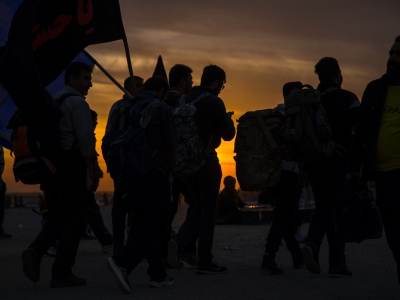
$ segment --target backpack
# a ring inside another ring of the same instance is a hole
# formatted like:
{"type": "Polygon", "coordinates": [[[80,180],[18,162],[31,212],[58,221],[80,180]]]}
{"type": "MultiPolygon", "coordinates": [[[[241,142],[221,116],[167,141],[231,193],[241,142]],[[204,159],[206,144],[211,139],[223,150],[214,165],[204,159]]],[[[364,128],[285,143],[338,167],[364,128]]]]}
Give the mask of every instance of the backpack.
{"type": "Polygon", "coordinates": [[[288,146],[289,154],[298,161],[304,163],[315,162],[325,158],[331,158],[334,154],[343,155],[346,149],[331,140],[332,134],[331,128],[324,108],[321,104],[321,96],[339,88],[332,88],[321,93],[316,89],[309,85],[303,85],[301,89],[291,92],[285,101],[286,121],[284,131],[284,138],[288,146]]]}
{"type": "Polygon", "coordinates": [[[234,158],[236,162],[236,174],[241,190],[248,191],[261,191],[274,185],[280,180],[281,174],[281,162],[282,158],[281,143],[281,135],[284,124],[284,117],[280,111],[276,108],[247,112],[237,120],[238,124],[234,151],[236,155],[234,158]]]}
{"type": "Polygon", "coordinates": [[[157,110],[161,103],[158,99],[154,99],[144,107],[129,103],[125,103],[120,115],[117,119],[119,123],[119,129],[112,130],[106,133],[102,140],[102,153],[107,166],[107,172],[109,172],[112,179],[128,184],[137,178],[144,176],[150,172],[154,165],[153,159],[158,149],[158,147],[152,154],[146,137],[145,130],[150,121],[157,110]],[[127,117],[132,118],[133,113],[136,117],[140,117],[140,125],[135,127],[127,125],[127,117]]]}
{"type": "MultiPolygon", "coordinates": [[[[11,138],[12,144],[12,152],[14,156],[13,172],[16,182],[20,181],[25,184],[40,184],[47,180],[53,175],[57,173],[61,166],[62,158],[62,149],[58,133],[58,127],[50,129],[45,139],[41,138],[38,129],[30,122],[24,113],[19,108],[11,119],[7,127],[13,130],[11,138]]],[[[56,100],[59,106],[68,97],[75,94],[69,93],[65,93],[56,100]]]]}
{"type": "Polygon", "coordinates": [[[181,96],[178,106],[171,111],[176,128],[177,136],[177,149],[178,157],[176,166],[173,173],[174,177],[188,176],[196,173],[205,163],[206,154],[211,145],[212,136],[207,149],[204,149],[202,141],[200,137],[195,115],[197,111],[195,104],[204,98],[212,94],[205,92],[190,103],[185,103],[185,95],[181,96]]]}

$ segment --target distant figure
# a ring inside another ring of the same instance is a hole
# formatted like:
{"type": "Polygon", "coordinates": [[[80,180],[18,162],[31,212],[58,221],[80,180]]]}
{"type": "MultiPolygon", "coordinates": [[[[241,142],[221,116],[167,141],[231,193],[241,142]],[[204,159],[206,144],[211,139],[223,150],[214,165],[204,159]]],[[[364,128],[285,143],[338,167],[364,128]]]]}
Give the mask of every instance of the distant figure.
{"type": "MultiPolygon", "coordinates": [[[[174,108],[178,106],[181,96],[187,94],[191,91],[193,82],[192,79],[192,69],[186,65],[180,64],[176,64],[169,70],[169,82],[170,88],[166,103],[169,107],[174,108]]],[[[184,197],[185,201],[189,206],[187,210],[187,215],[189,215],[193,209],[193,200],[183,179],[176,177],[174,180],[172,188],[172,195],[173,199],[171,207],[170,220],[171,226],[178,209],[178,202],[181,193],[184,197]]],[[[188,255],[184,257],[187,263],[193,266],[197,266],[198,264],[197,249],[196,244],[198,237],[198,232],[194,234],[191,240],[185,248],[188,255]]],[[[165,263],[168,264],[167,259],[168,251],[167,246],[171,237],[172,227],[170,226],[167,231],[163,240],[163,254],[165,263]]]]}
{"type": "Polygon", "coordinates": [[[59,171],[58,175],[41,185],[50,211],[49,219],[45,222],[43,228],[33,243],[22,254],[23,270],[26,277],[36,283],[40,277],[40,263],[43,256],[52,245],[58,240],[58,248],[52,270],[52,279],[50,283],[51,287],[68,287],[86,285],[86,280],[75,276],[72,271],[75,261],[76,254],[81,237],[85,214],[85,202],[87,198],[87,190],[96,191],[99,181],[96,165],[97,154],[95,150],[95,139],[89,105],[84,99],[92,85],[92,67],[82,62],[73,62],[65,69],[65,88],[54,95],[55,99],[65,99],[59,104],[63,115],[59,122],[59,131],[61,144],[65,152],[63,164],[64,168],[59,171]],[[91,181],[87,183],[87,176],[91,181]]]}
{"type": "MultiPolygon", "coordinates": [[[[131,205],[127,196],[126,186],[118,180],[114,180],[114,189],[112,213],[113,239],[113,249],[115,254],[124,247],[125,236],[125,232],[127,224],[127,216],[131,211],[131,205]]],[[[118,129],[120,124],[116,124],[116,120],[119,120],[119,116],[124,103],[125,103],[131,99],[127,95],[123,95],[123,98],[115,102],[112,106],[109,113],[106,128],[106,133],[112,130],[118,129]]],[[[124,80],[124,87],[129,93],[133,94],[132,82],[130,76],[124,80]]],[[[134,78],[138,92],[142,93],[143,87],[143,78],[136,76],[134,78]]]]}
{"type": "Polygon", "coordinates": [[[6,184],[2,179],[2,175],[4,171],[5,164],[4,155],[4,151],[2,147],[0,145],[0,238],[10,238],[13,236],[12,235],[5,233],[3,227],[5,211],[5,200],[6,188],[6,184]]]}
{"type": "MultiPolygon", "coordinates": [[[[275,206],[273,220],[267,239],[261,267],[263,274],[283,274],[285,271],[278,266],[275,259],[276,254],[279,250],[282,239],[286,242],[287,248],[291,254],[293,268],[298,269],[304,266],[301,250],[295,237],[295,233],[293,229],[293,224],[295,219],[298,215],[299,199],[298,185],[299,177],[299,165],[289,154],[285,141],[283,140],[281,146],[282,159],[281,162],[281,177],[278,183],[264,191],[270,193],[274,200],[275,206]]],[[[283,87],[283,97],[284,101],[292,91],[302,87],[302,82],[288,82],[283,87]]],[[[283,116],[285,116],[285,103],[278,105],[278,109],[283,116]]]]}
{"type": "Polygon", "coordinates": [[[241,213],[238,208],[242,208],[247,205],[240,198],[236,189],[236,179],[231,176],[226,176],[223,181],[225,188],[220,192],[218,200],[218,208],[217,221],[227,224],[240,224],[242,219],[241,217],[241,213]]]}
{"type": "MultiPolygon", "coordinates": [[[[305,166],[313,191],[315,199],[315,210],[311,219],[307,236],[306,243],[302,250],[306,268],[312,273],[316,274],[320,274],[321,270],[319,262],[319,255],[321,243],[326,233],[329,247],[329,276],[334,277],[352,276],[352,272],[347,267],[345,256],[345,243],[337,238],[335,227],[335,212],[338,196],[346,183],[346,157],[335,154],[331,157],[312,163],[307,163],[305,166]]],[[[320,83],[317,89],[322,93],[321,100],[321,104],[324,108],[332,131],[332,135],[331,140],[348,150],[351,144],[354,126],[358,117],[360,102],[355,94],[341,88],[343,79],[338,62],[335,58],[329,57],[323,57],[315,66],[315,72],[318,76],[320,83]]]]}
{"type": "Polygon", "coordinates": [[[212,250],[216,217],[216,210],[222,173],[216,150],[220,146],[221,140],[230,141],[235,137],[235,128],[231,118],[233,113],[227,113],[224,103],[218,96],[225,86],[226,80],[226,75],[223,69],[215,65],[210,65],[204,68],[201,80],[200,86],[194,87],[190,93],[185,97],[185,103],[191,103],[206,93],[210,93],[196,104],[196,115],[198,123],[198,128],[201,138],[203,147],[205,151],[205,165],[198,171],[194,174],[185,178],[185,182],[191,194],[194,204],[194,209],[187,217],[180,229],[175,241],[171,240],[168,246],[168,263],[175,268],[181,268],[180,257],[188,256],[185,252],[185,247],[193,237],[193,236],[199,229],[198,252],[199,261],[197,269],[197,273],[204,274],[212,274],[225,273],[228,268],[220,266],[213,262],[212,250]]]}
{"type": "Polygon", "coordinates": [[[386,74],[368,84],[363,95],[361,106],[361,115],[355,128],[354,138],[348,161],[347,172],[347,177],[350,181],[354,176],[359,177],[361,172],[361,181],[366,182],[374,179],[376,187],[376,201],[381,213],[387,241],[397,265],[398,279],[400,285],[400,183],[400,125],[399,121],[400,101],[400,36],[398,36],[389,51],[386,74]]]}
{"type": "Polygon", "coordinates": [[[128,280],[129,274],[137,267],[142,260],[146,258],[149,265],[147,273],[150,277],[150,287],[159,287],[171,285],[175,282],[166,273],[162,258],[161,241],[169,225],[169,214],[171,202],[171,190],[172,178],[171,173],[176,163],[176,132],[170,109],[164,102],[168,94],[169,85],[166,79],[162,77],[152,77],[145,82],[143,92],[133,100],[131,107],[141,111],[148,107],[147,111],[143,117],[132,110],[132,114],[127,113],[125,127],[139,128],[144,122],[149,125],[145,128],[145,135],[149,148],[149,152],[153,154],[152,159],[153,167],[148,173],[136,178],[126,187],[127,197],[131,203],[133,211],[132,222],[126,245],[107,260],[107,264],[109,269],[117,279],[117,285],[126,293],[131,293],[131,287],[128,280]]]}

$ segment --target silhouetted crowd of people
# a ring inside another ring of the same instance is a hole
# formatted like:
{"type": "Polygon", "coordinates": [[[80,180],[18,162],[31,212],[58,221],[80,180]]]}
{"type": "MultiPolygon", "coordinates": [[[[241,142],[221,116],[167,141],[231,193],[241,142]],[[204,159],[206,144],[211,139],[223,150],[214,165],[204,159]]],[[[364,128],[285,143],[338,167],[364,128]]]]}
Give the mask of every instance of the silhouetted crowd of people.
{"type": "MultiPolygon", "coordinates": [[[[236,179],[230,176],[224,179],[224,188],[220,194],[222,172],[216,149],[225,141],[233,141],[236,132],[231,112],[227,112],[224,102],[219,96],[227,83],[225,71],[215,64],[204,67],[199,86],[192,87],[192,68],[178,63],[171,68],[168,78],[157,76],[144,80],[137,76],[125,79],[124,88],[128,93],[112,105],[108,118],[103,145],[103,154],[114,183],[114,192],[112,214],[113,233],[107,232],[94,196],[103,173],[98,166],[94,129],[97,115],[90,109],[85,97],[92,86],[92,67],[80,62],[72,62],[65,71],[65,88],[54,96],[64,114],[59,123],[59,134],[64,156],[64,168],[55,177],[41,184],[50,213],[40,233],[22,254],[24,276],[35,282],[39,281],[41,258],[58,241],[50,285],[54,287],[63,287],[85,285],[87,280],[77,277],[72,271],[83,227],[88,222],[101,244],[103,253],[114,252],[107,260],[107,267],[115,277],[119,288],[126,293],[131,293],[129,275],[143,259],[147,259],[151,288],[172,285],[175,280],[166,273],[167,268],[181,269],[184,262],[197,267],[198,274],[221,274],[227,272],[227,268],[216,263],[212,252],[216,221],[234,224],[241,222],[239,209],[245,206],[235,189],[236,179]],[[189,205],[186,218],[176,235],[171,238],[172,222],[177,212],[180,195],[184,196],[185,202],[189,205]]],[[[320,274],[319,254],[322,241],[326,234],[329,248],[329,275],[333,277],[352,276],[345,259],[345,243],[336,233],[336,206],[339,195],[349,180],[376,181],[376,201],[381,212],[387,241],[396,261],[400,280],[400,200],[400,147],[400,35],[390,49],[386,74],[368,84],[361,102],[354,93],[341,88],[344,79],[338,61],[331,57],[323,57],[314,67],[320,83],[317,88],[330,125],[333,144],[340,145],[332,156],[301,164],[291,153],[289,141],[284,136],[281,145],[280,180],[266,190],[274,198],[275,212],[261,261],[261,269],[264,274],[283,274],[284,270],[277,265],[275,258],[283,239],[292,257],[293,268],[305,268],[311,273],[320,274]],[[311,183],[315,199],[315,210],[311,219],[304,247],[300,247],[296,237],[297,230],[301,223],[298,216],[300,196],[304,186],[311,183]]],[[[294,92],[304,87],[300,81],[294,81],[283,85],[284,102],[276,107],[284,120],[290,112],[289,99],[294,92]]],[[[5,187],[0,177],[0,196],[5,187]]],[[[5,234],[0,226],[0,234],[5,234]]]]}

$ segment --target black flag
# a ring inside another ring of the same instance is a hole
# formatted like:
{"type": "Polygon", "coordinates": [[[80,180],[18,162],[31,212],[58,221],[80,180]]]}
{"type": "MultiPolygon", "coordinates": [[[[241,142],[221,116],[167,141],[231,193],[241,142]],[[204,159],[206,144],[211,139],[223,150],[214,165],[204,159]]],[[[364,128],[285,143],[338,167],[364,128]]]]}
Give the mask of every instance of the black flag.
{"type": "Polygon", "coordinates": [[[52,118],[59,118],[59,111],[53,100],[43,88],[53,81],[82,50],[89,45],[108,42],[125,38],[118,0],[25,0],[19,7],[13,18],[6,46],[0,48],[0,82],[10,95],[18,107],[30,112],[34,119],[39,122],[45,122],[52,118]]]}
{"type": "Polygon", "coordinates": [[[161,55],[159,55],[155,69],[153,73],[153,76],[161,76],[167,79],[168,81],[168,79],[164,65],[163,60],[161,55]]]}

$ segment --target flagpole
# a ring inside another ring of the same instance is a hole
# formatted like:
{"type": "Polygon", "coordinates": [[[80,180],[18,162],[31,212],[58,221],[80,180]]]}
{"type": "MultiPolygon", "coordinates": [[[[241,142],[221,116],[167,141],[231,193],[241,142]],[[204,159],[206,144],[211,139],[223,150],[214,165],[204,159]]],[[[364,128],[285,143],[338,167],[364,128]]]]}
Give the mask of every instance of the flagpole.
{"type": "Polygon", "coordinates": [[[108,78],[119,88],[128,96],[132,98],[132,95],[120,84],[113,78],[111,74],[106,71],[96,60],[95,63],[95,64],[108,78]]]}
{"type": "Polygon", "coordinates": [[[130,52],[128,44],[126,37],[123,40],[126,56],[127,60],[128,68],[131,80],[133,94],[136,96],[138,94],[135,82],[134,77],[133,69],[131,61],[130,52]]]}
{"type": "Polygon", "coordinates": [[[91,56],[84,50],[85,55],[99,68],[112,82],[119,88],[128,96],[132,98],[132,96],[117,80],[107,71],[91,56]]]}

